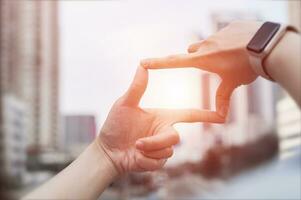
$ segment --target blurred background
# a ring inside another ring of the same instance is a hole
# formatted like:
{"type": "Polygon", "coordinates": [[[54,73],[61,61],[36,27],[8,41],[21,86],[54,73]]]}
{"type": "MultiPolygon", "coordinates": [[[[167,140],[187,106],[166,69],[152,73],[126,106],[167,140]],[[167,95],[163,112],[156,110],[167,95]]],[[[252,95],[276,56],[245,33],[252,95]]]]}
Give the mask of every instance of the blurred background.
{"type": "MultiPolygon", "coordinates": [[[[1,193],[9,194],[9,198],[18,199],[53,176],[73,161],[97,135],[114,101],[124,93],[130,83],[140,59],[185,52],[189,44],[203,39],[222,28],[234,20],[266,20],[284,23],[290,23],[301,29],[301,1],[245,0],[212,1],[189,0],[151,1],[109,0],[105,1],[31,0],[0,0],[0,131],[0,143],[1,193]]],[[[238,88],[232,96],[230,113],[226,124],[219,125],[202,123],[188,124],[177,124],[176,129],[180,132],[181,142],[175,146],[175,154],[167,163],[165,168],[157,172],[137,174],[130,174],[112,184],[102,195],[101,199],[218,199],[241,190],[244,181],[250,181],[255,193],[264,190],[276,194],[274,184],[283,184],[284,190],[278,195],[300,199],[301,177],[300,169],[287,181],[291,169],[286,167],[279,171],[280,179],[270,179],[269,187],[259,186],[255,178],[263,175],[276,163],[287,163],[293,156],[300,158],[301,132],[300,111],[290,97],[274,83],[258,78],[253,84],[238,88]]],[[[151,71],[149,85],[141,103],[141,107],[186,108],[214,109],[214,96],[220,80],[216,75],[193,69],[173,69],[167,70],[151,71]]],[[[257,199],[253,192],[244,191],[237,199],[257,199]]]]}

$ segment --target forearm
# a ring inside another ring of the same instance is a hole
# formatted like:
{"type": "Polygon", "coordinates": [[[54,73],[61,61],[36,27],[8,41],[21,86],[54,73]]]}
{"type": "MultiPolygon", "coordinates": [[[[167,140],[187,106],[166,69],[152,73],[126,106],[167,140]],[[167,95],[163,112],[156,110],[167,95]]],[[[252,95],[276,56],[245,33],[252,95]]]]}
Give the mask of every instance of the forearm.
{"type": "Polygon", "coordinates": [[[117,177],[117,173],[112,163],[106,156],[102,149],[98,147],[94,141],[77,159],[61,172],[43,185],[24,198],[27,199],[97,199],[107,186],[117,177]]]}
{"type": "Polygon", "coordinates": [[[292,32],[287,32],[270,54],[265,61],[264,64],[270,76],[286,90],[294,99],[298,104],[301,108],[301,57],[300,59],[301,51],[301,42],[300,35],[296,33],[292,32]]]}

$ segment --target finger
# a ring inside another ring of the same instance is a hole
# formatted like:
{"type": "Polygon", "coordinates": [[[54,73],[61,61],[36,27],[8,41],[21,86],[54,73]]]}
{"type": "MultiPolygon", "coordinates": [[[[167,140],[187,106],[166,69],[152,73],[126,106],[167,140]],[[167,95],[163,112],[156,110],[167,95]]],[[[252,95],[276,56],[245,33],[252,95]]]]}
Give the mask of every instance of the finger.
{"type": "Polygon", "coordinates": [[[233,86],[225,81],[222,81],[218,88],[216,95],[216,109],[219,115],[225,118],[227,115],[229,107],[231,94],[232,94],[235,88],[235,86],[233,86]]]}
{"type": "Polygon", "coordinates": [[[166,121],[172,124],[183,122],[186,123],[201,122],[220,123],[224,123],[225,119],[222,117],[216,112],[211,111],[207,110],[191,109],[147,109],[151,112],[155,112],[155,114],[162,118],[166,121]]]}
{"type": "Polygon", "coordinates": [[[166,159],[155,159],[149,158],[140,153],[138,153],[136,157],[136,161],[138,166],[139,166],[139,170],[138,168],[137,171],[153,171],[162,168],[166,162],[166,159]]]}
{"type": "Polygon", "coordinates": [[[151,151],[158,150],[169,147],[178,143],[179,141],[179,136],[177,132],[174,128],[170,128],[165,131],[165,132],[148,137],[143,138],[139,139],[136,143],[136,148],[143,151],[151,151]]]}
{"type": "Polygon", "coordinates": [[[219,73],[219,71],[220,71],[218,67],[220,63],[216,60],[217,54],[216,54],[211,51],[202,48],[202,52],[198,52],[187,54],[181,54],[160,58],[153,58],[142,60],[140,63],[141,66],[146,69],[157,69],[178,68],[186,68],[193,67],[207,71],[215,73],[219,73]]]}
{"type": "Polygon", "coordinates": [[[124,103],[129,104],[127,105],[137,106],[139,103],[147,87],[148,79],[148,71],[145,69],[139,66],[137,69],[135,76],[132,83],[131,84],[123,99],[124,103]]]}
{"type": "Polygon", "coordinates": [[[162,159],[171,157],[173,154],[173,148],[169,147],[168,148],[160,149],[162,150],[148,151],[143,151],[142,154],[147,157],[155,159],[162,159]]]}
{"type": "Polygon", "coordinates": [[[198,51],[198,50],[202,44],[203,40],[201,41],[190,45],[187,50],[189,54],[190,53],[193,53],[197,51],[198,51]]]}
{"type": "Polygon", "coordinates": [[[198,65],[197,60],[197,55],[195,54],[179,54],[177,55],[172,55],[167,57],[159,58],[154,58],[142,60],[140,63],[141,66],[147,69],[154,69],[173,68],[177,68],[194,67],[198,65]]]}

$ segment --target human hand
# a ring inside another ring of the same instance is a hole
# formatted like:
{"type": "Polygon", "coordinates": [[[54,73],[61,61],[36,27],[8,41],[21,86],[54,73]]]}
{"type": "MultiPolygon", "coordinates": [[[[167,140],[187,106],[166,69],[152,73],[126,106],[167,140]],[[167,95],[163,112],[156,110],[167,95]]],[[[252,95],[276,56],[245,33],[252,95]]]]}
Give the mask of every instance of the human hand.
{"type": "Polygon", "coordinates": [[[249,61],[248,54],[246,47],[248,43],[262,24],[261,22],[241,21],[243,22],[234,22],[220,31],[201,42],[190,45],[188,49],[188,54],[173,55],[163,58],[152,58],[141,61],[141,66],[147,69],[177,68],[194,67],[218,74],[222,80],[216,94],[216,109],[221,117],[226,117],[228,110],[230,97],[234,89],[238,86],[248,84],[254,81],[259,76],[253,71],[249,61]]]}
{"type": "Polygon", "coordinates": [[[202,121],[206,122],[213,121],[218,123],[224,121],[215,112],[207,111],[202,111],[194,109],[181,109],[177,110],[169,109],[142,109],[138,107],[139,102],[147,86],[148,78],[148,73],[146,69],[138,67],[135,77],[129,89],[124,95],[115,102],[102,128],[99,136],[96,141],[112,162],[120,175],[130,171],[151,171],[161,168],[169,157],[173,154],[172,146],[179,142],[179,138],[178,134],[172,125],[178,122],[197,122],[202,121]]]}

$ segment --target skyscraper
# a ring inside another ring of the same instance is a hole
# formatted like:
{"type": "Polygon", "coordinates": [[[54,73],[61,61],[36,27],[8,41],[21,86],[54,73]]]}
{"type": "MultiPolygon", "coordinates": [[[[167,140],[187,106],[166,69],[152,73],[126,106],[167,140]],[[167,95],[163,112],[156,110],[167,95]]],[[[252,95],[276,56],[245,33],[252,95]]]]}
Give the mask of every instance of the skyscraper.
{"type": "Polygon", "coordinates": [[[2,95],[10,95],[24,102],[26,113],[25,133],[28,150],[40,149],[55,148],[58,144],[57,140],[58,128],[58,58],[58,6],[56,1],[30,1],[8,0],[1,0],[1,23],[1,36],[1,52],[0,56],[1,68],[1,89],[2,95]]]}

